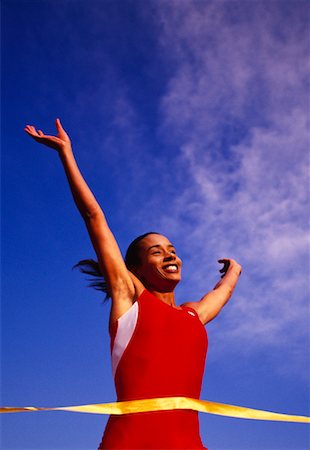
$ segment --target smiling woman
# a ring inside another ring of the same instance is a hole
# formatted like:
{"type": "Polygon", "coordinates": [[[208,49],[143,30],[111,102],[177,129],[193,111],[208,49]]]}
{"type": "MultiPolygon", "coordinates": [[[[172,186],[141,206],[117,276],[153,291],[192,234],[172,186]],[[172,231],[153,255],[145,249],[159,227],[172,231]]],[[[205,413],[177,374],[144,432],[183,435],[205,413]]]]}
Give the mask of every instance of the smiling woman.
{"type": "MultiPolygon", "coordinates": [[[[111,299],[110,326],[112,366],[118,401],[164,397],[187,397],[199,399],[208,343],[205,324],[213,320],[230,298],[241,272],[241,266],[233,259],[222,259],[221,279],[214,288],[199,300],[176,305],[174,291],[181,278],[182,262],[169,238],[155,232],[150,232],[136,238],[129,246],[124,260],[100,207],[81,174],[74,158],[69,137],[58,119],[56,119],[57,136],[46,135],[28,124],[24,130],[38,142],[56,150],[63,165],[74,200],[88,230],[98,261],[86,260],[77,264],[81,271],[97,277],[93,284],[96,289],[104,290],[111,299]]],[[[136,413],[119,416],[110,416],[99,449],[204,449],[199,432],[198,412],[191,410],[170,410],[147,413],[136,413]]]]}

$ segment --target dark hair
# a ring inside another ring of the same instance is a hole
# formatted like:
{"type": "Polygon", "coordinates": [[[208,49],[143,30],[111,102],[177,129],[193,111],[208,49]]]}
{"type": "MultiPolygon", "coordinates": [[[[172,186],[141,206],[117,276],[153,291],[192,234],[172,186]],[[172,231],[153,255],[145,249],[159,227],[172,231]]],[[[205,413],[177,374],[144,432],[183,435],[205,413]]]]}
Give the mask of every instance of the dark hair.
{"type": "MultiPolygon", "coordinates": [[[[78,268],[80,272],[91,276],[92,278],[89,279],[90,282],[88,286],[100,291],[104,292],[106,294],[105,301],[110,297],[108,286],[100,269],[99,263],[92,259],[86,259],[78,262],[73,268],[78,268]]],[[[139,243],[147,236],[151,234],[155,234],[159,235],[161,233],[155,232],[148,232],[139,236],[132,241],[127,250],[125,256],[125,263],[128,270],[134,270],[134,268],[138,267],[140,263],[140,259],[139,254],[140,247],[139,243]]]]}

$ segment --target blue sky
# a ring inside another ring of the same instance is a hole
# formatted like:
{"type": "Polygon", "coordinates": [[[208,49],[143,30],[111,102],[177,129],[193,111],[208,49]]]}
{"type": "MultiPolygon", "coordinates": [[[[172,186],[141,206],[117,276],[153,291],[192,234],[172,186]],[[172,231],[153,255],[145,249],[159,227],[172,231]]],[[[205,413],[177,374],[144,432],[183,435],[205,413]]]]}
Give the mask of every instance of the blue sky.
{"type": "MultiPolygon", "coordinates": [[[[47,1],[7,0],[2,3],[3,43],[2,258],[2,404],[9,406],[57,406],[114,401],[115,395],[111,372],[107,326],[109,308],[72,266],[81,259],[95,256],[83,224],[76,211],[56,152],[39,146],[23,133],[24,124],[33,124],[47,132],[54,132],[54,119],[59,116],[70,135],[80,168],[105,212],[123,252],[134,237],[148,230],[160,231],[171,239],[183,260],[183,281],[177,289],[177,303],[201,298],[218,280],[217,258],[228,256],[240,260],[244,271],[232,300],[208,328],[209,348],[202,394],[204,399],[294,414],[309,415],[309,239],[308,228],[309,198],[309,79],[309,2],[299,1],[126,1],[47,1]]],[[[97,448],[107,419],[103,416],[55,412],[29,414],[14,414],[3,416],[2,449],[6,450],[85,450],[97,448]]],[[[310,448],[308,425],[260,422],[201,415],[201,435],[208,450],[304,450],[310,448]]]]}

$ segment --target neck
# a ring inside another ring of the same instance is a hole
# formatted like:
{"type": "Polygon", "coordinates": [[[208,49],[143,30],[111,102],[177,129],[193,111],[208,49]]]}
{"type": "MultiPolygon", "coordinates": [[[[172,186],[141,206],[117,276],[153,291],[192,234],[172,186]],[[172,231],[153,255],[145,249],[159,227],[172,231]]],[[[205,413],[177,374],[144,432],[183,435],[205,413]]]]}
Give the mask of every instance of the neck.
{"type": "Polygon", "coordinates": [[[150,288],[150,292],[162,301],[167,304],[171,306],[176,306],[175,301],[175,296],[173,291],[171,292],[161,292],[151,289],[150,288]]]}

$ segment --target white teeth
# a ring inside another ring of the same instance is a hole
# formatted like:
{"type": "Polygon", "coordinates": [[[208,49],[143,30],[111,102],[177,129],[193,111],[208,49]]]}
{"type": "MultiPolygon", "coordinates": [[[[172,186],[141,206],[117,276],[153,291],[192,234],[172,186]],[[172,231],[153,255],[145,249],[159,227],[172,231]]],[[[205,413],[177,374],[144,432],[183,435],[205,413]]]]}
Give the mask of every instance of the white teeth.
{"type": "Polygon", "coordinates": [[[176,272],[178,269],[179,268],[175,265],[169,265],[164,268],[164,269],[169,272],[176,272]]]}

